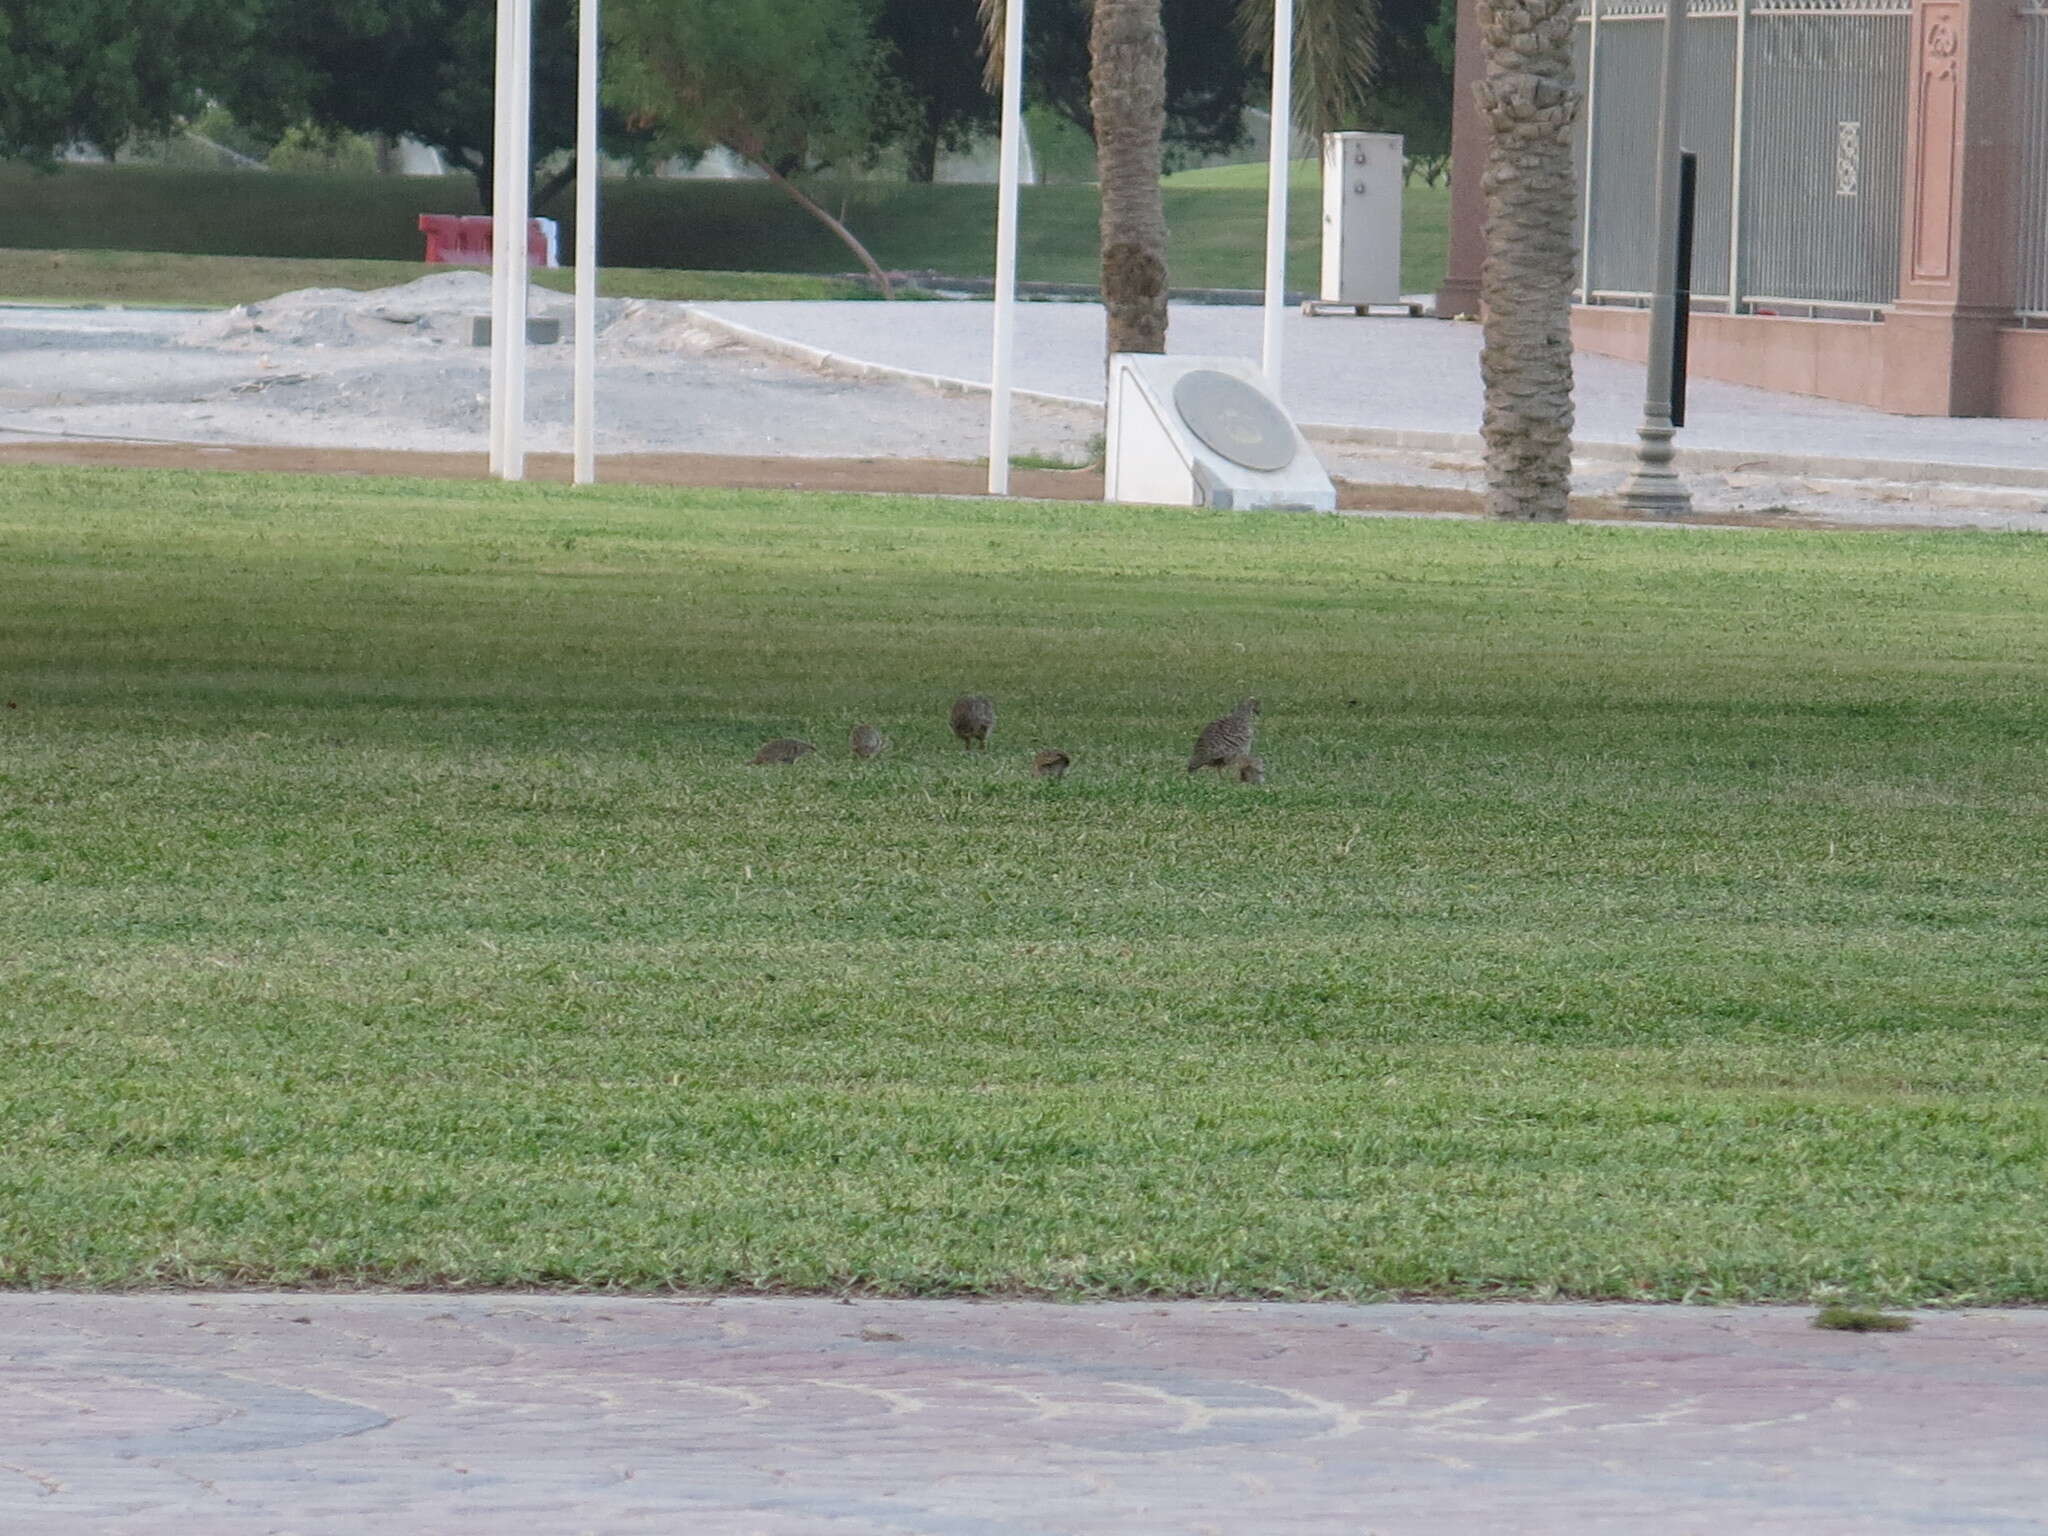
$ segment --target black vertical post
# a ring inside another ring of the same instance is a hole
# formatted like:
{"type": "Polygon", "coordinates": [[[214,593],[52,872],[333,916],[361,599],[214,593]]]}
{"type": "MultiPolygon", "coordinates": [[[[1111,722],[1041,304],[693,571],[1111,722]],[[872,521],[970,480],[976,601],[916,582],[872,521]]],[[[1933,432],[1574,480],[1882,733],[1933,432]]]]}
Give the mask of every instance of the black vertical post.
{"type": "Polygon", "coordinates": [[[1673,428],[1685,425],[1691,282],[1695,222],[1697,154],[1683,150],[1680,155],[1680,172],[1676,278],[1672,326],[1670,420],[1673,428]]]}

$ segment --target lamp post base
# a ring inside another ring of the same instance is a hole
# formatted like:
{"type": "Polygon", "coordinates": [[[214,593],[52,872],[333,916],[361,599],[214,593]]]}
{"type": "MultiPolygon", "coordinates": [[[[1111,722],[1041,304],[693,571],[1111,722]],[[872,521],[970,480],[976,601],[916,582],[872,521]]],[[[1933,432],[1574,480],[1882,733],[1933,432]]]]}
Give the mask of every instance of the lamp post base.
{"type": "Polygon", "coordinates": [[[1637,467],[1620,489],[1620,500],[1627,510],[1653,516],[1670,517],[1688,515],[1692,509],[1692,499],[1689,491],[1673,467],[1675,452],[1673,445],[1675,430],[1667,419],[1651,418],[1639,428],[1640,441],[1637,467]]]}

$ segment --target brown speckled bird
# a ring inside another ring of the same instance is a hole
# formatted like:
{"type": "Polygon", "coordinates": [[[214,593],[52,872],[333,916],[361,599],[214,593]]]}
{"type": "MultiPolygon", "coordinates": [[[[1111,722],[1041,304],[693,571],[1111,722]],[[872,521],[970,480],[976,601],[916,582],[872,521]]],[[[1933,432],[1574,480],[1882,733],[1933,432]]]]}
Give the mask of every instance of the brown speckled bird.
{"type": "Polygon", "coordinates": [[[850,749],[855,757],[863,759],[875,758],[885,750],[887,743],[879,730],[869,724],[858,724],[852,729],[849,739],[850,749]]]}
{"type": "Polygon", "coordinates": [[[1062,778],[1072,762],[1069,755],[1055,749],[1047,749],[1037,752],[1032,761],[1033,770],[1035,777],[1057,779],[1062,778]]]}
{"type": "Polygon", "coordinates": [[[765,743],[750,761],[750,765],[788,764],[814,752],[816,748],[809,742],[792,738],[779,738],[765,743]]]}
{"type": "Polygon", "coordinates": [[[962,695],[953,702],[949,716],[951,730],[961,741],[966,750],[972,751],[977,743],[986,751],[996,718],[995,706],[988,697],[980,695],[962,695]]]}
{"type": "Polygon", "coordinates": [[[1255,756],[1243,755],[1231,759],[1226,768],[1235,770],[1240,781],[1249,784],[1259,784],[1265,782],[1265,774],[1262,761],[1255,756]]]}
{"type": "Polygon", "coordinates": [[[1188,773],[1210,767],[1223,768],[1229,766],[1232,760],[1250,756],[1255,732],[1255,721],[1259,711],[1259,701],[1252,696],[1241,700],[1234,711],[1209,723],[1201,731],[1187,765],[1188,773]]]}

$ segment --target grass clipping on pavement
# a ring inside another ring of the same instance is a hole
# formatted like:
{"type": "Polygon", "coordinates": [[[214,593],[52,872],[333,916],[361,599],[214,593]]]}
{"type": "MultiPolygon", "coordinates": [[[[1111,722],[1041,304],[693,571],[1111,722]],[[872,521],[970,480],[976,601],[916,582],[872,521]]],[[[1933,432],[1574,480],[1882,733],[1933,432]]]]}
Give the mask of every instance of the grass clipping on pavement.
{"type": "Polygon", "coordinates": [[[2048,900],[2043,878],[2048,542],[2022,535],[1832,535],[1476,525],[1073,506],[11,468],[0,483],[0,1284],[580,1285],[1350,1297],[1386,1294],[2048,1301],[2048,900]],[[1182,771],[1194,730],[1248,692],[1262,698],[1263,787],[1182,771]],[[961,754],[944,723],[959,690],[997,698],[994,751],[961,754]],[[761,741],[789,734],[823,749],[787,769],[743,766],[761,741]],[[871,764],[844,749],[857,720],[896,744],[871,764]],[[1030,777],[1037,747],[1074,756],[1064,782],[1030,777]]]}

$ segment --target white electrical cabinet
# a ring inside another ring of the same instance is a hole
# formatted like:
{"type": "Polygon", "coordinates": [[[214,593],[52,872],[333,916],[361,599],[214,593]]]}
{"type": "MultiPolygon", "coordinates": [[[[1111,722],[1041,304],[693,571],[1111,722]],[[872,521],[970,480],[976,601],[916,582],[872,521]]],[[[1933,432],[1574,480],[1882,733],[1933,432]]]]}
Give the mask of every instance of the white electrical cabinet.
{"type": "Polygon", "coordinates": [[[1400,289],[1404,140],[1401,135],[1341,131],[1324,135],[1322,167],[1323,206],[1321,298],[1304,306],[1304,313],[1322,313],[1335,306],[1362,313],[1367,307],[1402,305],[1400,289]]]}
{"type": "Polygon", "coordinates": [[[1241,358],[1118,353],[1110,361],[1105,500],[1232,509],[1335,510],[1335,488],[1298,428],[1271,395],[1259,370],[1241,358]]]}

